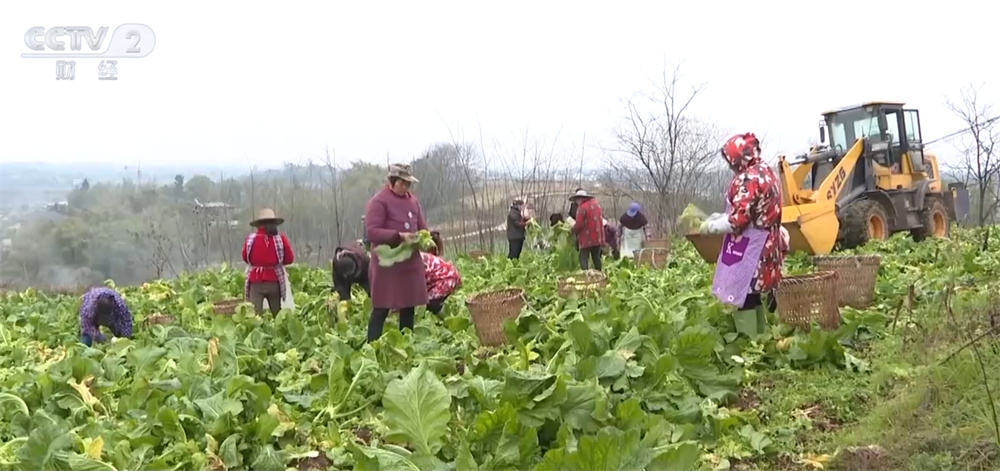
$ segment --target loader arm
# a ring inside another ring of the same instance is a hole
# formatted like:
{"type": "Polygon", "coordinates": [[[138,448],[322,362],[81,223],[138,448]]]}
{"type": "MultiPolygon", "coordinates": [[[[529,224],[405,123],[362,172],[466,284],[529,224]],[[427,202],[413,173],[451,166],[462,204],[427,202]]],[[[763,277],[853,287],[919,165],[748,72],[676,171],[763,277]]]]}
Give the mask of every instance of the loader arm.
{"type": "Polygon", "coordinates": [[[780,167],[780,176],[783,193],[782,224],[790,235],[790,251],[804,251],[812,255],[822,255],[829,254],[835,246],[840,226],[836,211],[836,202],[861,157],[865,144],[863,139],[858,139],[846,153],[837,160],[837,164],[814,191],[801,188],[806,174],[816,162],[831,158],[830,152],[814,152],[808,155],[805,161],[792,170],[788,162],[782,159],[780,167]]]}

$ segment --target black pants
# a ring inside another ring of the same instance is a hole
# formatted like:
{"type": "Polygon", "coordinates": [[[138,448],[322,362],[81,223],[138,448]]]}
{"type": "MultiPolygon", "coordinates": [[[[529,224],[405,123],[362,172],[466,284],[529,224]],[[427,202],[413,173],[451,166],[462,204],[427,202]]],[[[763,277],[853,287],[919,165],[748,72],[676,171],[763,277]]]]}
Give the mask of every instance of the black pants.
{"type": "MultiPolygon", "coordinates": [[[[373,308],[368,327],[368,341],[371,342],[381,337],[385,322],[388,316],[390,310],[386,308],[373,308]]],[[[401,331],[407,328],[412,331],[414,324],[414,307],[399,309],[399,326],[401,331]]]]}
{"type": "Polygon", "coordinates": [[[429,301],[426,307],[427,311],[428,311],[435,315],[440,315],[443,308],[443,303],[447,300],[448,296],[444,296],[443,298],[434,299],[429,301]]]}
{"type": "Polygon", "coordinates": [[[776,312],[777,308],[776,298],[772,290],[772,292],[767,293],[766,300],[766,306],[765,303],[764,295],[760,293],[753,293],[749,294],[740,310],[750,310],[755,309],[760,306],[764,306],[768,312],[776,312]]]}
{"type": "Polygon", "coordinates": [[[519,259],[521,253],[523,248],[524,243],[525,239],[509,239],[509,248],[508,259],[519,259]]]}
{"type": "Polygon", "coordinates": [[[587,270],[589,266],[589,259],[593,261],[594,269],[599,271],[602,270],[602,246],[594,246],[596,247],[582,248],[579,251],[579,257],[580,265],[582,270],[587,270]]]}

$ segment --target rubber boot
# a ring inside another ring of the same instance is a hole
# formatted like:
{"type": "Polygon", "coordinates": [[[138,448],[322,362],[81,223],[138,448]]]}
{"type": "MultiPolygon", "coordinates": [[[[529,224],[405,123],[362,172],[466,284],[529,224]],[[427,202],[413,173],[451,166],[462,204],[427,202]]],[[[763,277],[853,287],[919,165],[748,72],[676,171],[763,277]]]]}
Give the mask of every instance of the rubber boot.
{"type": "Polygon", "coordinates": [[[758,316],[756,310],[740,310],[733,313],[735,327],[738,333],[743,334],[751,338],[755,338],[758,333],[758,316]]]}
{"type": "Polygon", "coordinates": [[[760,334],[767,332],[769,327],[767,317],[767,310],[762,306],[756,307],[756,319],[757,333],[760,334]]]}

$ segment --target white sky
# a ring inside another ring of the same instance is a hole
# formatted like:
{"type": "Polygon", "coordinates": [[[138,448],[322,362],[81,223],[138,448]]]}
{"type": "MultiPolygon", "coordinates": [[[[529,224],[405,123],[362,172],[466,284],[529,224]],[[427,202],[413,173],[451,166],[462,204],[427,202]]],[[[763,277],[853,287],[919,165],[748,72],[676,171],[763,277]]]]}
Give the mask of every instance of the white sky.
{"type": "MultiPolygon", "coordinates": [[[[986,84],[982,98],[1000,102],[1000,2],[990,1],[701,1],[408,1],[91,1],[1,0],[0,5],[0,161],[105,162],[164,164],[253,164],[261,167],[322,155],[325,144],[336,149],[338,160],[407,160],[437,141],[449,141],[449,126],[478,143],[480,125],[487,148],[516,145],[527,132],[541,140],[558,138],[567,152],[587,141],[588,155],[596,159],[624,111],[620,100],[651,86],[649,79],[662,73],[664,62],[684,60],[684,77],[708,84],[694,111],[731,131],[766,133],[765,153],[802,151],[815,131],[821,111],[871,100],[898,100],[920,109],[925,140],[953,132],[963,125],[942,106],[946,95],[956,96],[965,84],[986,84]],[[24,33],[33,26],[109,26],[105,48],[116,25],[142,22],[156,31],[156,48],[147,58],[118,60],[119,81],[97,81],[97,58],[77,59],[77,80],[55,81],[55,59],[25,59],[24,33]]],[[[945,158],[955,150],[947,144],[935,147],[945,158]]]]}

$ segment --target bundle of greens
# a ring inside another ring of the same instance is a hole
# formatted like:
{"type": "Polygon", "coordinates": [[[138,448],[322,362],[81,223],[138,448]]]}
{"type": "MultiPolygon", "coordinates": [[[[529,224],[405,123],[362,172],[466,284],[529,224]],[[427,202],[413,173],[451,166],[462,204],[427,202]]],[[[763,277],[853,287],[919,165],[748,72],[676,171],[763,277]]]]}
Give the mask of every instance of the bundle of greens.
{"type": "Polygon", "coordinates": [[[694,232],[698,231],[700,227],[707,217],[705,213],[693,204],[688,204],[678,219],[678,224],[683,231],[688,232],[694,232]]]}
{"type": "Polygon", "coordinates": [[[425,230],[421,230],[416,233],[418,237],[412,242],[403,242],[394,248],[387,245],[379,245],[374,247],[373,250],[378,257],[380,267],[390,267],[398,263],[408,260],[412,255],[415,250],[427,249],[431,248],[435,245],[433,240],[429,231],[425,230]]]}

